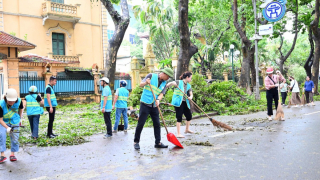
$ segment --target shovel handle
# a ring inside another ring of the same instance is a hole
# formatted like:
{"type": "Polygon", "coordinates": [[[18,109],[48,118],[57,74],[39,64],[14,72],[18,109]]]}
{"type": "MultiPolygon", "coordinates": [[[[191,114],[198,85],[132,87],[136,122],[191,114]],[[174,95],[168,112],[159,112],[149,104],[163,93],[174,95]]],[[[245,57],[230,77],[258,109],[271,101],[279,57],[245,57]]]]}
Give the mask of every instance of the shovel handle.
{"type": "MultiPolygon", "coordinates": [[[[200,110],[210,119],[211,119],[198,105],[192,100],[190,99],[191,102],[200,110]]],[[[189,97],[178,87],[177,87],[186,97],[187,98],[189,97]]]]}
{"type": "MultiPolygon", "coordinates": [[[[157,105],[158,110],[161,117],[163,123],[166,130],[167,134],[169,133],[166,126],[162,113],[159,106],[157,105]]],[[[152,88],[150,83],[149,85],[154,98],[155,103],[156,102],[156,98],[152,88]]]]}

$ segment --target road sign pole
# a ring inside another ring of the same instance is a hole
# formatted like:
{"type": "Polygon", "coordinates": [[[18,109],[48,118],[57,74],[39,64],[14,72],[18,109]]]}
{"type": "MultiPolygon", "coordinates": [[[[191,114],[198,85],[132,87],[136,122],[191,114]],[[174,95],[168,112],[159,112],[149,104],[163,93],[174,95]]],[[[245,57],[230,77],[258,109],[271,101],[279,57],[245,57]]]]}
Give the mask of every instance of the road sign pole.
{"type": "MultiPolygon", "coordinates": [[[[260,99],[259,84],[259,72],[258,65],[259,67],[258,51],[258,40],[259,39],[255,38],[255,56],[256,64],[255,62],[256,76],[256,83],[255,98],[256,100],[260,100],[261,98],[260,99]]],[[[252,0],[253,2],[254,13],[255,21],[255,35],[257,38],[257,19],[256,4],[256,0],[252,0]]]]}

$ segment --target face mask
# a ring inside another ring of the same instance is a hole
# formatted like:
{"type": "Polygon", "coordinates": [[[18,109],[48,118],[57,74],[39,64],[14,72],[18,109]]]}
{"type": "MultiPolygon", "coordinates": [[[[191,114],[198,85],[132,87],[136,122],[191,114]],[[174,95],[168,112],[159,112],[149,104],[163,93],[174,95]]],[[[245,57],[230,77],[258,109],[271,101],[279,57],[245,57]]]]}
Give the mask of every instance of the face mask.
{"type": "Polygon", "coordinates": [[[288,81],[292,81],[292,79],[291,79],[288,81]]]}

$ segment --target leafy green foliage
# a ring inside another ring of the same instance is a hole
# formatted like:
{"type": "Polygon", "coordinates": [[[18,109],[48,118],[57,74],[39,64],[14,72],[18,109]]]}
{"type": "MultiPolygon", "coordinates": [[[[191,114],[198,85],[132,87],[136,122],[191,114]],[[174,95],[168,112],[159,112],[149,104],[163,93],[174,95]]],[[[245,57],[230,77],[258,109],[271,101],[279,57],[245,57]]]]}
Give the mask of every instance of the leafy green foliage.
{"type": "Polygon", "coordinates": [[[305,82],[306,76],[307,76],[305,71],[303,67],[296,65],[294,65],[294,66],[290,68],[288,74],[289,72],[289,75],[294,77],[297,81],[297,82],[301,84],[301,83],[305,82]]]}
{"type": "Polygon", "coordinates": [[[128,99],[128,106],[136,107],[136,106],[140,105],[140,101],[143,90],[144,89],[138,86],[134,88],[131,93],[128,99]]]}

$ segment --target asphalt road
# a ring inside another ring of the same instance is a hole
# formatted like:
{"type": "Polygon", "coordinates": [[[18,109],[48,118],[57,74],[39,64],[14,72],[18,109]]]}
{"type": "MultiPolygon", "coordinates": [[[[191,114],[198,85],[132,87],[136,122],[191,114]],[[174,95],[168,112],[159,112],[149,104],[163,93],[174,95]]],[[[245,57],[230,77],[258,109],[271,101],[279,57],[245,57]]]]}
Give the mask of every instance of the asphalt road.
{"type": "MultiPolygon", "coordinates": [[[[186,135],[186,138],[179,139],[185,149],[178,148],[166,140],[165,128],[162,128],[162,142],[169,145],[169,149],[154,149],[153,128],[145,128],[142,133],[140,145],[142,150],[136,151],[133,147],[133,141],[134,131],[132,130],[127,133],[119,132],[109,139],[103,139],[102,134],[89,137],[90,142],[81,145],[41,148],[30,146],[23,146],[17,155],[18,161],[13,163],[7,160],[4,164],[0,164],[0,179],[16,180],[23,179],[139,179],[271,179],[320,179],[320,132],[320,103],[316,102],[317,106],[309,107],[284,109],[286,121],[267,121],[266,112],[261,112],[248,115],[234,116],[219,116],[213,117],[217,120],[231,124],[236,131],[222,132],[211,125],[208,119],[194,120],[191,127],[196,133],[192,135],[186,135]]],[[[175,133],[177,129],[173,127],[168,130],[175,133]]],[[[6,151],[7,157],[10,152],[6,151]]]]}

